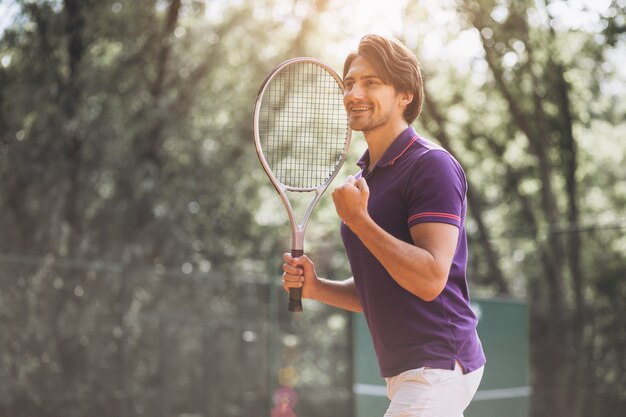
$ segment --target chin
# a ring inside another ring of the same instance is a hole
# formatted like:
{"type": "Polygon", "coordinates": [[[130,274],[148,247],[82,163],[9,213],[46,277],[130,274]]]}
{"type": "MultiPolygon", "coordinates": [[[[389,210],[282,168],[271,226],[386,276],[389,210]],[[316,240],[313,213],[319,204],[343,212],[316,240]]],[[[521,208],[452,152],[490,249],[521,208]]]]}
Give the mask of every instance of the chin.
{"type": "Polygon", "coordinates": [[[371,125],[370,127],[368,124],[357,121],[353,122],[349,122],[349,127],[354,131],[364,132],[370,130],[371,125]]]}
{"type": "Polygon", "coordinates": [[[377,129],[381,127],[381,125],[373,124],[368,124],[350,123],[349,125],[351,129],[351,130],[364,133],[367,133],[377,129]]]}
{"type": "Polygon", "coordinates": [[[353,131],[359,132],[363,132],[364,131],[363,128],[357,125],[351,124],[349,124],[350,129],[353,131]]]}

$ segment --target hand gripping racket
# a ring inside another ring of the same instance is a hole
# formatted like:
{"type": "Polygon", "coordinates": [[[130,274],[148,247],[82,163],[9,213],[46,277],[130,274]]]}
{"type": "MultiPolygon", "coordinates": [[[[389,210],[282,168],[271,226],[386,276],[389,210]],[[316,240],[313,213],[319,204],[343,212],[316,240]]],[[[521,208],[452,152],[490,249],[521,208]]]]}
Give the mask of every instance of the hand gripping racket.
{"type": "MultiPolygon", "coordinates": [[[[254,111],[254,141],[260,162],[279,195],[287,211],[292,233],[292,257],[303,256],[304,233],[312,211],[324,192],[338,172],[345,159],[351,136],[347,114],[343,105],[343,84],[341,78],[328,66],[312,58],[295,58],[283,62],[268,75],[259,90],[254,111]],[[313,193],[312,197],[300,222],[296,218],[294,210],[287,195],[287,191],[313,193]]],[[[302,311],[302,288],[290,288],[288,310],[292,312],[302,311]]]]}

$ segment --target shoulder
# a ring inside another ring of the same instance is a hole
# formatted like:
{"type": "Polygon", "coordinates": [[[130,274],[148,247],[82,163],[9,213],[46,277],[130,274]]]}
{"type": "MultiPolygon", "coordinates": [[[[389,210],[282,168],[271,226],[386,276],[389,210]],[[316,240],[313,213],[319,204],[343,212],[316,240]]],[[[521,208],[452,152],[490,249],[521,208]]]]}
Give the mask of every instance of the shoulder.
{"type": "Polygon", "coordinates": [[[425,175],[429,176],[436,175],[442,175],[456,177],[465,182],[465,173],[461,165],[448,150],[426,139],[420,137],[416,143],[415,148],[408,158],[412,166],[412,170],[415,175],[425,175]]]}

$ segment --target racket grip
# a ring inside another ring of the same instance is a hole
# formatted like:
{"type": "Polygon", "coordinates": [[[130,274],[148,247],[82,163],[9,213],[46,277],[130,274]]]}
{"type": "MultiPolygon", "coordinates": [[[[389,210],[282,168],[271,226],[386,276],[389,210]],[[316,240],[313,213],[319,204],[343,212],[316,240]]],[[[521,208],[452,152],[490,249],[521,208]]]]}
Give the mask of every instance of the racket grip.
{"type": "MultiPolygon", "coordinates": [[[[288,312],[302,312],[303,310],[302,303],[301,298],[302,300],[302,287],[298,288],[289,288],[289,293],[288,312]]],[[[298,249],[300,250],[292,249],[291,253],[292,257],[296,258],[301,256],[304,254],[304,250],[298,249]]]]}

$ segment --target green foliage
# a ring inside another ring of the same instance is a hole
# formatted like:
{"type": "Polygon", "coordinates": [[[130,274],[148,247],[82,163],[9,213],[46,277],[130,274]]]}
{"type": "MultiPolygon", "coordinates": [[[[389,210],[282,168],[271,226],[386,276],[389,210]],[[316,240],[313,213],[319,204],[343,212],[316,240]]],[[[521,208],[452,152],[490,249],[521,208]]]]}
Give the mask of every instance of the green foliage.
{"type": "MultiPolygon", "coordinates": [[[[265,415],[277,384],[294,385],[300,396],[297,415],[349,415],[351,388],[349,316],[318,304],[305,302],[305,314],[295,317],[285,312],[285,294],[278,285],[281,252],[289,250],[289,232],[281,203],[260,169],[252,144],[252,108],[259,84],[274,65],[296,55],[317,56],[341,70],[344,43],[358,22],[353,5],[346,2],[268,0],[255,2],[185,1],[16,1],[17,15],[0,40],[0,280],[0,377],[0,414],[20,416],[123,416],[195,413],[211,416],[265,415]]],[[[626,204],[623,49],[623,0],[615,0],[604,11],[583,10],[591,24],[575,28],[555,14],[560,2],[469,0],[430,4],[408,1],[397,34],[422,57],[428,98],[417,128],[452,151],[466,169],[470,188],[468,230],[471,247],[470,278],[473,295],[509,295],[528,298],[532,312],[536,416],[549,415],[551,397],[565,403],[580,394],[567,415],[603,416],[624,408],[624,377],[613,370],[624,366],[624,216],[626,204]],[[584,382],[576,369],[589,371],[584,382]],[[448,48],[437,55],[438,41],[448,48]]],[[[315,210],[304,245],[322,275],[339,279],[350,275],[337,231],[338,219],[327,195],[315,210]]],[[[364,149],[363,137],[355,133],[350,156],[338,179],[355,171],[354,161],[364,149]]]]}
{"type": "MultiPolygon", "coordinates": [[[[616,70],[614,54],[624,50],[623,40],[606,44],[606,18],[615,17],[615,8],[596,14],[588,9],[588,25],[583,29],[555,13],[573,12],[576,6],[549,1],[547,7],[534,2],[458,1],[457,8],[467,36],[478,37],[483,50],[472,58],[468,70],[457,70],[441,61],[427,62],[427,90],[430,94],[422,124],[457,155],[467,170],[469,183],[476,196],[470,200],[470,237],[472,244],[473,279],[485,284],[479,291],[514,293],[528,298],[531,309],[531,362],[534,384],[532,415],[604,415],[609,412],[597,399],[603,397],[613,405],[624,401],[618,389],[625,383],[590,371],[604,365],[604,355],[596,354],[607,346],[623,346],[623,333],[614,331],[622,326],[619,302],[608,309],[599,305],[596,290],[621,277],[623,241],[613,232],[623,230],[626,209],[622,196],[624,145],[624,107],[618,103],[624,87],[617,87],[625,75],[616,70]],[[493,252],[506,283],[494,279],[500,270],[493,266],[493,252]],[[606,326],[599,332],[595,320],[601,320],[606,326]],[[586,376],[593,373],[592,383],[586,376]]],[[[611,356],[613,363],[624,363],[623,355],[611,356]]]]}
{"type": "MultiPolygon", "coordinates": [[[[215,415],[246,415],[270,408],[271,391],[278,385],[277,369],[286,366],[281,358],[273,359],[266,351],[288,330],[287,315],[271,310],[283,292],[273,285],[288,231],[283,220],[263,222],[258,209],[269,203],[280,210],[259,166],[252,144],[252,103],[266,71],[296,50],[309,34],[287,30],[279,43],[275,33],[285,31],[278,16],[261,16],[265,5],[171,0],[166,2],[22,2],[14,25],[6,30],[0,42],[0,55],[11,60],[0,68],[2,84],[0,137],[1,273],[4,291],[0,294],[2,371],[8,381],[0,392],[0,415],[166,415],[193,412],[215,415]]],[[[329,311],[310,312],[314,334],[302,340],[322,354],[335,349],[348,349],[344,323],[332,334],[323,331],[329,311]]],[[[348,357],[330,354],[323,368],[311,362],[303,370],[344,368],[322,383],[327,386],[350,376],[348,357]]],[[[327,407],[340,409],[348,395],[344,388],[344,397],[326,400],[327,407]]],[[[302,28],[308,16],[302,16],[295,28],[302,28]]],[[[303,386],[320,382],[303,377],[303,386]]]]}

